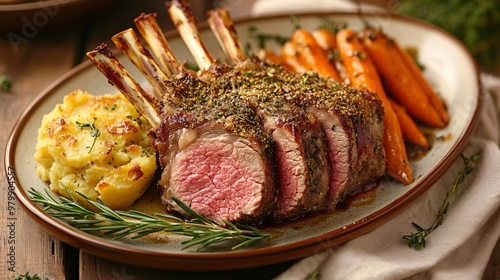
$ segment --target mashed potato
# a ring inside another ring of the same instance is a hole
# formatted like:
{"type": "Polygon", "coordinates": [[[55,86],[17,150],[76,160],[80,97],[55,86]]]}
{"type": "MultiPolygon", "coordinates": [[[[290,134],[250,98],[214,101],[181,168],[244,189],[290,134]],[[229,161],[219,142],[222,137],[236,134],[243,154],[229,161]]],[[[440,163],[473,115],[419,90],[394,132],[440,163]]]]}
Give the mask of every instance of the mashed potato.
{"type": "Polygon", "coordinates": [[[119,209],[128,207],[145,192],[150,185],[156,170],[156,162],[155,151],[146,133],[150,128],[149,124],[121,94],[94,96],[80,90],[76,90],[65,97],[63,103],[56,106],[53,111],[44,116],[38,132],[38,141],[36,147],[35,159],[38,163],[37,174],[43,181],[49,181],[51,190],[67,197],[65,186],[77,197],[75,190],[94,200],[99,198],[108,206],[113,209],[119,209]]]}

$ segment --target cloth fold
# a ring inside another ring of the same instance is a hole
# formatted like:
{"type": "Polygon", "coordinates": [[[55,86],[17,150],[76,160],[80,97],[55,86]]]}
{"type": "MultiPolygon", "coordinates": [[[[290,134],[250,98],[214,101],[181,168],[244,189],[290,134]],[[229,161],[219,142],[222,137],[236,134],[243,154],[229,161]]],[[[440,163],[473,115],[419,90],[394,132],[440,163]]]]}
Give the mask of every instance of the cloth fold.
{"type": "Polygon", "coordinates": [[[425,228],[433,223],[446,195],[463,164],[463,160],[459,158],[434,186],[419,198],[407,209],[390,221],[371,232],[323,253],[303,259],[281,275],[276,279],[305,279],[314,272],[318,272],[322,279],[481,279],[493,249],[500,236],[500,188],[500,151],[499,147],[500,99],[500,79],[490,75],[482,74],[483,91],[481,97],[481,108],[478,122],[467,146],[461,154],[468,156],[482,152],[473,172],[469,174],[452,197],[444,223],[427,237],[427,247],[417,251],[408,247],[402,236],[416,231],[412,225],[412,221],[425,228]]]}

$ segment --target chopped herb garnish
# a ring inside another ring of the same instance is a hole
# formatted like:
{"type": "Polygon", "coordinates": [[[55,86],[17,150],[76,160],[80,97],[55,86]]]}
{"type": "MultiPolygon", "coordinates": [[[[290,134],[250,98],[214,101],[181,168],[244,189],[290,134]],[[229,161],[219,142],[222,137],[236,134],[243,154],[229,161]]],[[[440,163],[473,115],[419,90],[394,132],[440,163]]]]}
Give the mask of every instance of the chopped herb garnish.
{"type": "Polygon", "coordinates": [[[113,106],[107,106],[103,107],[107,110],[110,110],[111,111],[116,109],[117,105],[115,104],[111,105],[113,106]]]}
{"type": "Polygon", "coordinates": [[[257,41],[257,45],[259,49],[265,49],[268,42],[269,41],[273,41],[279,45],[281,46],[286,43],[289,39],[289,37],[286,37],[279,34],[272,34],[259,32],[257,28],[254,26],[250,26],[248,31],[249,33],[250,38],[251,38],[257,41]]]}
{"type": "Polygon", "coordinates": [[[90,128],[90,134],[93,138],[93,142],[92,145],[87,147],[89,149],[88,153],[90,154],[95,144],[97,139],[101,134],[101,133],[99,129],[95,127],[95,120],[96,120],[95,118],[93,123],[81,123],[77,121],[76,122],[78,128],[82,129],[87,127],[90,128]]]}
{"type": "Polygon", "coordinates": [[[129,115],[125,116],[128,117],[126,118],[132,121],[137,122],[137,121],[133,116],[129,115]]]}
{"type": "Polygon", "coordinates": [[[300,82],[302,86],[306,85],[309,78],[309,75],[305,74],[303,74],[302,76],[301,74],[300,81],[300,82]]]}

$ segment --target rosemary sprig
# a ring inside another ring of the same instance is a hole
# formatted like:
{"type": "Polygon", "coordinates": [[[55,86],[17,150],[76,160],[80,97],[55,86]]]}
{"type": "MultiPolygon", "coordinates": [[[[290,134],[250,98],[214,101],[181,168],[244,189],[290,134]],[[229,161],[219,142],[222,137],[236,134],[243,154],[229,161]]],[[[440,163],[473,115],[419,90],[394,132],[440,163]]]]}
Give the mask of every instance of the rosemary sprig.
{"type": "Polygon", "coordinates": [[[28,272],[24,273],[26,274],[20,274],[14,277],[13,280],[41,280],[40,276],[38,274],[34,274],[32,275],[28,272]]]}
{"type": "Polygon", "coordinates": [[[158,213],[153,215],[134,210],[112,210],[101,201],[96,202],[78,192],[89,204],[98,210],[94,212],[74,197],[68,189],[65,189],[70,198],[61,197],[57,198],[50,190],[45,189],[45,194],[31,188],[29,191],[31,200],[43,206],[43,210],[53,217],[65,219],[70,225],[87,232],[97,231],[109,235],[114,235],[112,239],[119,239],[129,235],[133,239],[159,232],[166,232],[193,237],[189,240],[182,242],[182,250],[192,247],[197,247],[198,252],[211,245],[235,239],[238,243],[230,249],[235,250],[270,238],[270,234],[265,234],[252,226],[231,223],[223,220],[226,227],[221,226],[207,219],[173,196],[172,198],[183,210],[191,216],[192,220],[184,220],[176,216],[158,213]]]}
{"type": "Polygon", "coordinates": [[[461,156],[463,160],[463,165],[458,174],[453,184],[452,188],[448,191],[444,200],[441,208],[437,215],[434,223],[428,228],[424,228],[413,222],[412,224],[418,232],[407,235],[403,235],[402,239],[406,240],[409,247],[418,250],[425,248],[426,244],[425,238],[433,232],[437,228],[442,225],[445,219],[452,195],[457,191],[459,186],[465,179],[468,174],[473,170],[475,163],[481,154],[479,152],[469,157],[461,156]]]}
{"type": "Polygon", "coordinates": [[[88,148],[89,148],[88,154],[90,154],[96,142],[97,138],[101,135],[101,131],[97,128],[95,126],[95,118],[93,123],[81,123],[77,121],[76,122],[78,128],[82,129],[86,127],[90,128],[90,134],[92,138],[93,136],[93,142],[91,146],[87,147],[88,148]]]}

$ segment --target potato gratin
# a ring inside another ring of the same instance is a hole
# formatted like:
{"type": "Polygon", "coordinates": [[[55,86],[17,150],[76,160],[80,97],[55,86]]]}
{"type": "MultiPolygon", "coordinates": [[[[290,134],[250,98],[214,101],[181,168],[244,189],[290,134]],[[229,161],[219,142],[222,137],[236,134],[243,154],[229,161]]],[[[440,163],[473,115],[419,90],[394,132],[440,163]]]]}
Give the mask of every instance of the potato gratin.
{"type": "Polygon", "coordinates": [[[113,209],[119,209],[128,207],[146,191],[154,176],[156,169],[156,153],[147,134],[151,126],[121,94],[109,94],[101,96],[93,96],[80,90],[76,90],[65,97],[63,103],[57,105],[53,111],[43,117],[42,124],[38,132],[38,141],[36,147],[35,159],[38,163],[37,174],[43,181],[49,181],[51,190],[67,197],[65,186],[77,197],[76,190],[95,201],[98,197],[108,206],[113,209]]]}

